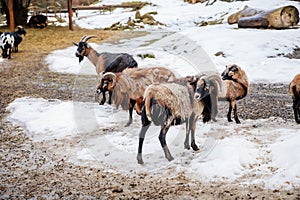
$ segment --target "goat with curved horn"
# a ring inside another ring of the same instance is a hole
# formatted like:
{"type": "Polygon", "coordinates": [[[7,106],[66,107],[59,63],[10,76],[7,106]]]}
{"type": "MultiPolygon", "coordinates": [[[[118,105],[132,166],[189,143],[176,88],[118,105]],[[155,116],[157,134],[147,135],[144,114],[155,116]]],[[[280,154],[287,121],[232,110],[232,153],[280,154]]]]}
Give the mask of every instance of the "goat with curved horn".
{"type": "MultiPolygon", "coordinates": [[[[79,43],[72,42],[76,47],[77,45],[77,49],[75,55],[75,56],[79,58],[79,63],[85,58],[83,57],[87,57],[88,59],[95,67],[97,74],[99,74],[102,72],[116,72],[114,73],[121,72],[127,68],[137,68],[138,64],[132,56],[126,53],[113,53],[105,52],[99,53],[87,43],[88,40],[92,38],[96,38],[98,37],[94,35],[90,35],[88,36],[84,35],[81,39],[79,43]]],[[[104,104],[106,100],[105,96],[103,93],[103,98],[100,104],[104,104]]],[[[109,98],[109,102],[111,102],[111,95],[109,98]]]]}

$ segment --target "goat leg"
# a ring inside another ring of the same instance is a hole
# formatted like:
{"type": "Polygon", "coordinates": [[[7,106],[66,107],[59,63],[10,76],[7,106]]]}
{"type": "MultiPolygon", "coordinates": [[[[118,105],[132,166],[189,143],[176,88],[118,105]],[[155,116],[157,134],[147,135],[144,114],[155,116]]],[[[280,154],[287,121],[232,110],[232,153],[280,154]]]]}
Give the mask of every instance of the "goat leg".
{"type": "MultiPolygon", "coordinates": [[[[102,93],[102,99],[99,104],[102,105],[104,105],[105,101],[106,103],[106,98],[105,93],[102,93]]],[[[99,96],[101,94],[98,94],[98,98],[99,96]]]]}
{"type": "Polygon", "coordinates": [[[144,163],[142,157],[142,149],[145,136],[146,132],[150,126],[150,124],[145,125],[147,124],[143,125],[140,131],[139,136],[139,140],[138,151],[137,158],[138,164],[142,164],[144,163]]]}
{"type": "Polygon", "coordinates": [[[232,109],[231,100],[229,103],[229,109],[227,115],[228,122],[232,122],[231,115],[232,109]]]}
{"type": "Polygon", "coordinates": [[[108,104],[111,105],[112,103],[112,91],[109,91],[109,97],[108,104]]]}
{"type": "Polygon", "coordinates": [[[135,101],[135,100],[130,99],[129,108],[129,119],[125,126],[126,127],[130,126],[131,125],[133,120],[132,115],[134,106],[136,102],[135,101]]]}
{"type": "Polygon", "coordinates": [[[237,112],[237,106],[235,101],[233,101],[234,105],[233,107],[234,113],[234,118],[236,123],[239,124],[241,123],[238,117],[237,112]]]}
{"type": "Polygon", "coordinates": [[[187,120],[186,125],[186,136],[184,144],[184,148],[189,150],[190,149],[189,140],[189,130],[190,130],[189,126],[189,122],[187,120]]]}
{"type": "Polygon", "coordinates": [[[174,159],[170,153],[169,149],[166,143],[165,136],[166,138],[166,134],[170,126],[171,125],[164,125],[166,126],[162,126],[162,127],[159,137],[160,142],[162,147],[165,154],[166,159],[169,161],[175,160],[174,159]]]}
{"type": "Polygon", "coordinates": [[[296,123],[299,123],[300,125],[300,118],[299,120],[300,114],[300,110],[299,105],[300,107],[299,103],[300,105],[300,99],[298,103],[297,104],[295,100],[293,103],[293,109],[296,123]]]}
{"type": "Polygon", "coordinates": [[[194,116],[194,113],[192,116],[192,119],[190,123],[191,123],[191,146],[194,151],[198,151],[199,149],[195,142],[195,131],[196,127],[197,117],[194,116]]]}

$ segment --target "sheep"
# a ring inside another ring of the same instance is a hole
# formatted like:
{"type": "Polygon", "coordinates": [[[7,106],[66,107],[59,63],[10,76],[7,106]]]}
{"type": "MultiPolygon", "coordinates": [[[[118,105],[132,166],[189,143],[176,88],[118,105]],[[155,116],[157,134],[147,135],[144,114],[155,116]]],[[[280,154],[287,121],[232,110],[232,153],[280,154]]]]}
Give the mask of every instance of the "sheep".
{"type": "Polygon", "coordinates": [[[176,78],[173,72],[165,68],[161,67],[153,67],[151,68],[126,68],[123,72],[117,73],[107,72],[99,77],[99,82],[97,88],[97,93],[104,93],[108,91],[112,94],[112,98],[116,107],[121,106],[125,110],[129,110],[129,119],[125,126],[129,126],[132,122],[132,114],[134,106],[136,105],[136,111],[139,115],[141,112],[141,106],[144,92],[147,86],[153,83],[158,83],[172,81],[176,78]]]}
{"type": "Polygon", "coordinates": [[[234,118],[236,123],[239,124],[241,123],[238,117],[237,112],[237,108],[236,101],[244,98],[248,93],[249,84],[247,76],[244,70],[241,69],[241,67],[235,64],[229,64],[231,65],[227,65],[225,71],[221,73],[222,78],[222,82],[221,91],[219,94],[219,98],[220,100],[224,100],[224,99],[229,102],[229,109],[227,115],[228,122],[232,122],[231,115],[233,109],[234,118]]]}
{"type": "Polygon", "coordinates": [[[296,123],[300,124],[300,91],[300,74],[297,74],[293,79],[290,84],[289,86],[289,90],[292,96],[293,102],[293,106],[294,115],[296,123]]]}
{"type": "Polygon", "coordinates": [[[18,52],[18,46],[21,42],[22,40],[22,36],[20,35],[26,35],[26,33],[25,29],[21,26],[17,26],[17,28],[18,30],[14,32],[7,32],[1,33],[0,38],[0,44],[2,51],[2,57],[10,59],[11,57],[11,52],[18,52]]]}
{"type": "Polygon", "coordinates": [[[41,28],[41,29],[47,26],[47,16],[41,15],[34,15],[33,17],[32,15],[28,23],[27,22],[27,26],[37,28],[41,28]]]}
{"type": "MultiPolygon", "coordinates": [[[[92,35],[88,36],[83,36],[78,44],[73,42],[73,44],[78,47],[77,48],[75,55],[75,56],[79,58],[79,62],[81,62],[85,56],[92,62],[96,69],[96,71],[98,75],[102,72],[120,72],[127,68],[136,68],[138,67],[138,63],[136,62],[132,56],[126,53],[111,53],[105,52],[99,53],[88,44],[87,41],[92,38],[96,38],[96,36],[92,35]]],[[[104,104],[106,100],[105,95],[105,93],[103,93],[103,98],[100,104],[104,104]]],[[[111,103],[111,96],[109,96],[109,103],[111,103]]]]}
{"type": "Polygon", "coordinates": [[[218,103],[219,89],[221,84],[222,86],[222,81],[220,75],[215,73],[216,72],[208,72],[197,75],[198,79],[195,90],[195,99],[198,100],[202,99],[205,101],[203,113],[202,112],[203,118],[203,123],[207,122],[211,120],[216,121],[216,117],[218,113],[218,103]]]}
{"type": "Polygon", "coordinates": [[[194,77],[187,77],[185,81],[177,81],[170,83],[153,84],[148,86],[144,94],[144,104],[141,115],[142,125],[139,135],[139,141],[137,158],[138,164],[143,164],[142,153],[142,149],[145,135],[152,121],[156,126],[161,126],[161,130],[159,135],[159,139],[166,158],[169,162],[174,159],[169,150],[165,138],[170,126],[186,123],[186,137],[184,142],[184,146],[186,149],[190,149],[189,142],[189,134],[191,131],[191,147],[197,152],[199,149],[195,142],[195,136],[196,122],[199,116],[203,113],[204,107],[203,97],[208,97],[210,100],[209,93],[196,98],[195,93],[197,83],[200,78],[194,77]]]}

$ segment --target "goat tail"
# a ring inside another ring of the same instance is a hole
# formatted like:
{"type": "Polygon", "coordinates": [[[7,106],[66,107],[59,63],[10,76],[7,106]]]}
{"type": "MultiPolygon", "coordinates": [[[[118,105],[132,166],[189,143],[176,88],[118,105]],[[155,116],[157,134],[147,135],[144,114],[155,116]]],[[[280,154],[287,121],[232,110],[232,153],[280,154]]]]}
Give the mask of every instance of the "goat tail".
{"type": "Polygon", "coordinates": [[[151,121],[152,121],[151,114],[151,96],[150,95],[146,97],[145,98],[145,103],[144,103],[146,115],[148,120],[151,121]]]}

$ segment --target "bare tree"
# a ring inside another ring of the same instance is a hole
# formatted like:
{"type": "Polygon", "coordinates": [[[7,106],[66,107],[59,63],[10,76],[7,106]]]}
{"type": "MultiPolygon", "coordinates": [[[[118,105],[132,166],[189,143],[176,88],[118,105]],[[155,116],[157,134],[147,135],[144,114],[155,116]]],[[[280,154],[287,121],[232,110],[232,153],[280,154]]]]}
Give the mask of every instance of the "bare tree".
{"type": "Polygon", "coordinates": [[[13,25],[26,25],[27,21],[28,13],[28,8],[30,4],[31,0],[0,0],[1,12],[6,15],[7,23],[7,25],[10,25],[12,21],[13,23],[14,21],[13,25]]]}

